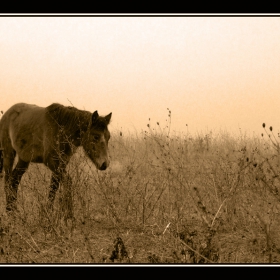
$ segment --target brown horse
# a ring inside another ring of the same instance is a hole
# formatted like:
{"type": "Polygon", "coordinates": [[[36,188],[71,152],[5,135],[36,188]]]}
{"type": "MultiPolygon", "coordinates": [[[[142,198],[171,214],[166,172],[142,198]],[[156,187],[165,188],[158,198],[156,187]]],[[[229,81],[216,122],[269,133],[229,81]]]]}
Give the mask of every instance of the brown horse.
{"type": "Polygon", "coordinates": [[[107,126],[110,122],[112,112],[104,117],[98,115],[97,110],[93,113],[72,107],[68,107],[55,103],[45,108],[33,105],[22,103],[17,103],[5,112],[0,121],[0,147],[2,150],[0,169],[3,166],[5,173],[4,179],[5,183],[6,203],[6,210],[10,211],[16,208],[17,190],[22,176],[28,168],[30,162],[39,163],[44,163],[52,172],[48,202],[52,208],[56,192],[60,183],[66,174],[65,169],[70,159],[77,147],[82,146],[86,154],[99,170],[104,170],[109,166],[108,149],[108,143],[110,136],[107,126]],[[18,162],[13,170],[13,165],[16,154],[18,155],[18,162]]]}

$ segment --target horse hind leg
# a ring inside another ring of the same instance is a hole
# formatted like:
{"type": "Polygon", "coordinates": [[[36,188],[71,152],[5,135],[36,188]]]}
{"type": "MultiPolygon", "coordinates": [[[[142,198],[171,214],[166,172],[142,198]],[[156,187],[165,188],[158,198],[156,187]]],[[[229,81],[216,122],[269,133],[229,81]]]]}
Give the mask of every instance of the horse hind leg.
{"type": "Polygon", "coordinates": [[[6,204],[6,209],[8,212],[13,210],[16,209],[16,205],[17,195],[18,186],[22,177],[29,165],[29,162],[22,161],[19,157],[19,159],[13,171],[11,173],[14,157],[12,161],[11,158],[7,159],[7,158],[4,158],[5,179],[5,184],[6,200],[7,206],[6,204]]]}
{"type": "Polygon", "coordinates": [[[12,174],[12,170],[14,161],[16,154],[16,152],[11,148],[13,147],[6,147],[3,151],[2,155],[3,159],[4,177],[4,182],[5,182],[4,186],[6,197],[6,210],[8,211],[10,210],[10,206],[9,204],[11,200],[11,194],[12,196],[10,189],[11,189],[10,184],[10,178],[12,174]]]}

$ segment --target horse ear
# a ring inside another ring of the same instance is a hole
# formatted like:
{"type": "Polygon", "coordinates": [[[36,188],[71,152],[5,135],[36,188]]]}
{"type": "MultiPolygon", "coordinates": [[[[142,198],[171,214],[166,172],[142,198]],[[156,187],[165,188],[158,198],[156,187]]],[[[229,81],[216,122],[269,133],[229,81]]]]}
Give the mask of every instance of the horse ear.
{"type": "Polygon", "coordinates": [[[95,111],[92,115],[92,124],[95,123],[99,116],[97,111],[95,111]]]}
{"type": "Polygon", "coordinates": [[[111,119],[112,113],[108,114],[108,115],[104,117],[107,123],[108,124],[109,124],[111,119]]]}

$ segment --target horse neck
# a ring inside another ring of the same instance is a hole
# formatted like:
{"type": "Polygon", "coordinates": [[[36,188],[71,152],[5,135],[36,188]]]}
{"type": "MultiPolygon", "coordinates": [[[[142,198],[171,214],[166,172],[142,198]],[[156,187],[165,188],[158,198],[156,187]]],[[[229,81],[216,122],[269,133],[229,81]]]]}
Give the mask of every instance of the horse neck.
{"type": "Polygon", "coordinates": [[[70,121],[65,122],[63,123],[59,123],[60,126],[63,127],[64,132],[67,139],[77,147],[81,146],[82,145],[82,141],[81,140],[82,136],[86,131],[88,127],[90,115],[86,114],[83,113],[85,112],[81,112],[81,113],[77,115],[70,121]]]}

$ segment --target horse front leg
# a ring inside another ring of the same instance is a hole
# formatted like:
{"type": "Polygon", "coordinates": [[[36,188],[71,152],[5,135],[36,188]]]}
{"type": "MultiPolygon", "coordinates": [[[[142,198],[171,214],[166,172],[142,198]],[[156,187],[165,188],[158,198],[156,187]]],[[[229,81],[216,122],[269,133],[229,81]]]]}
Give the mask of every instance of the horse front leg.
{"type": "Polygon", "coordinates": [[[62,194],[60,202],[60,208],[63,216],[65,220],[70,219],[71,219],[74,217],[73,212],[73,195],[72,180],[69,175],[65,172],[63,175],[62,180],[62,194]]]}
{"type": "Polygon", "coordinates": [[[62,175],[60,174],[62,173],[54,173],[53,171],[51,179],[49,194],[48,199],[48,207],[49,209],[53,209],[53,206],[57,190],[58,190],[62,175]]]}
{"type": "Polygon", "coordinates": [[[53,206],[57,190],[62,184],[62,194],[59,203],[60,203],[59,207],[61,211],[64,214],[65,218],[72,218],[73,216],[73,202],[72,185],[72,181],[69,175],[64,170],[59,173],[53,173],[51,180],[49,195],[48,200],[48,208],[53,210],[53,206]]]}
{"type": "Polygon", "coordinates": [[[55,157],[54,156],[47,158],[48,160],[47,165],[53,173],[52,174],[48,200],[48,207],[51,211],[53,208],[54,202],[57,190],[62,187],[61,198],[60,196],[59,207],[60,211],[68,213],[66,216],[73,216],[72,195],[72,191],[71,185],[72,187],[71,179],[68,175],[66,171],[66,167],[69,161],[70,157],[62,151],[55,157]]]}

